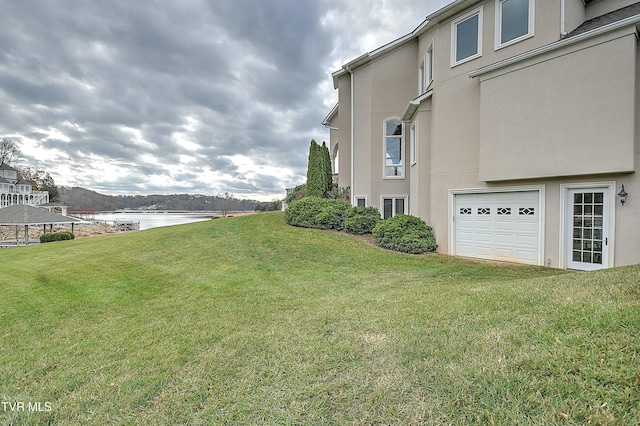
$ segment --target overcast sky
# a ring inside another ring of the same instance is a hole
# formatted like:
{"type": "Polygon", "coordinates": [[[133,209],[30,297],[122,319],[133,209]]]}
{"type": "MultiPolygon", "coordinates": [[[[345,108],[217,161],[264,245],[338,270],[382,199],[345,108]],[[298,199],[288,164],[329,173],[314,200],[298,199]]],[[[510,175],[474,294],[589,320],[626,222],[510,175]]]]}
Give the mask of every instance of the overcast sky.
{"type": "Polygon", "coordinates": [[[320,123],[338,99],[330,75],[344,63],[412,31],[428,15],[451,1],[447,0],[142,0],[0,0],[3,21],[0,27],[0,136],[13,138],[23,155],[21,165],[48,171],[58,185],[79,186],[107,194],[197,193],[211,195],[228,191],[238,197],[269,201],[284,196],[284,189],[305,181],[309,140],[328,141],[328,131],[320,123]]]}

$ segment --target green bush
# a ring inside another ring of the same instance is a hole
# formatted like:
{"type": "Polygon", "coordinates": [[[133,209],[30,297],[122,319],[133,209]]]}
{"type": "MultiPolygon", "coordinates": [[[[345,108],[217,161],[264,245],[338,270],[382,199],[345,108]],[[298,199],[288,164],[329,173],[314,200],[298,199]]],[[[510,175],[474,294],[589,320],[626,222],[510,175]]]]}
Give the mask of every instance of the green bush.
{"type": "Polygon", "coordinates": [[[382,219],[379,210],[374,207],[365,207],[357,206],[349,209],[345,215],[344,224],[344,228],[346,232],[359,235],[371,233],[376,224],[382,219]]]}
{"type": "Polygon", "coordinates": [[[302,184],[297,186],[287,195],[286,200],[286,204],[290,204],[295,201],[299,200],[305,197],[306,195],[306,189],[307,185],[306,184],[302,184]]]}
{"type": "Polygon", "coordinates": [[[422,219],[413,216],[405,215],[397,215],[393,217],[379,222],[372,231],[372,233],[377,243],[382,247],[397,251],[416,254],[434,251],[437,247],[436,241],[431,227],[426,224],[422,219]]]}
{"type": "Polygon", "coordinates": [[[310,196],[291,203],[285,212],[285,220],[287,224],[294,226],[322,229],[342,229],[345,215],[350,206],[346,201],[330,199],[310,196]]]}
{"type": "Polygon", "coordinates": [[[43,243],[58,241],[69,240],[73,240],[75,237],[73,233],[66,231],[50,233],[45,233],[40,236],[40,242],[43,243]]]}

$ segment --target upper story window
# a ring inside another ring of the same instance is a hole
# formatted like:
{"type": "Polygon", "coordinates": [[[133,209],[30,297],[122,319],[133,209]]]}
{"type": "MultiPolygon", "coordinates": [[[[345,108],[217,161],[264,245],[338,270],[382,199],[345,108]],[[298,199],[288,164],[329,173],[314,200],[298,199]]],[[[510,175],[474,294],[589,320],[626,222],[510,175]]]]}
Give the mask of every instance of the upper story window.
{"type": "Polygon", "coordinates": [[[433,41],[427,51],[425,63],[425,91],[433,79],[434,63],[434,58],[433,41]]]}
{"type": "Polygon", "coordinates": [[[419,71],[418,75],[419,79],[419,94],[421,94],[425,92],[426,88],[426,75],[425,64],[425,60],[423,60],[420,65],[419,67],[419,71]]]}
{"type": "Polygon", "coordinates": [[[476,58],[482,56],[482,6],[480,8],[462,16],[452,22],[452,50],[451,65],[454,66],[476,58]]]}
{"type": "Polygon", "coordinates": [[[384,124],[385,131],[384,144],[385,155],[384,166],[384,178],[404,178],[403,141],[403,125],[401,120],[395,118],[386,120],[384,124]]]}
{"type": "Polygon", "coordinates": [[[496,49],[518,42],[533,35],[534,21],[535,0],[496,0],[496,49]]]}

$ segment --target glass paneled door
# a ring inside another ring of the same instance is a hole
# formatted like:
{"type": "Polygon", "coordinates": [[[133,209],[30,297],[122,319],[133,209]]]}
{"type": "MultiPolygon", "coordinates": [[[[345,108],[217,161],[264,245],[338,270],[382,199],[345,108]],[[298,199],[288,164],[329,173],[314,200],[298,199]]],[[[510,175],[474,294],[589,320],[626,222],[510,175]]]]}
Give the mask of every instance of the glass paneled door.
{"type": "Polygon", "coordinates": [[[567,200],[568,223],[567,230],[567,267],[571,269],[584,270],[594,270],[608,267],[609,236],[609,188],[582,188],[569,190],[567,200]]]}

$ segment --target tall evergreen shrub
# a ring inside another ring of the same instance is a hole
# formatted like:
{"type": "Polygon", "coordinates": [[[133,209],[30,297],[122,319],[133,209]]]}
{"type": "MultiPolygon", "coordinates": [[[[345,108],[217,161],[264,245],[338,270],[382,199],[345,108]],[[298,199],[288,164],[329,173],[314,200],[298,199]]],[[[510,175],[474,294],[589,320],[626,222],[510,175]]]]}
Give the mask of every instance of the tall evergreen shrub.
{"type": "Polygon", "coordinates": [[[323,157],[321,148],[315,140],[311,140],[308,160],[307,179],[306,196],[325,197],[327,185],[326,184],[326,175],[323,163],[323,157]]]}
{"type": "Polygon", "coordinates": [[[326,180],[326,190],[325,197],[332,191],[334,186],[333,183],[333,173],[332,169],[330,153],[325,141],[322,145],[323,164],[325,170],[326,180]]]}

